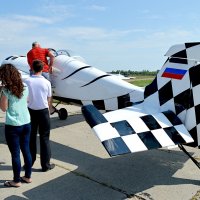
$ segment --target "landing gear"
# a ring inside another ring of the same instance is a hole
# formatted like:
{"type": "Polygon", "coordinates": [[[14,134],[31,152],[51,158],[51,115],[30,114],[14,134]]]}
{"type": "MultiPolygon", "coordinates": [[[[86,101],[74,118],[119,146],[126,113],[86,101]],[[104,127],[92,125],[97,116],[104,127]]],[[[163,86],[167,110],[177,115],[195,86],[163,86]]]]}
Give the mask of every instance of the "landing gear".
{"type": "Polygon", "coordinates": [[[52,113],[51,114],[51,115],[55,113],[55,112],[58,113],[59,118],[60,120],[64,120],[67,119],[68,115],[68,113],[66,109],[64,108],[62,108],[58,110],[56,107],[60,102],[58,102],[54,108],[56,110],[52,113]]]}
{"type": "Polygon", "coordinates": [[[64,108],[62,108],[57,111],[58,113],[58,115],[60,119],[60,120],[64,120],[67,119],[68,115],[68,113],[66,109],[64,108]]]}

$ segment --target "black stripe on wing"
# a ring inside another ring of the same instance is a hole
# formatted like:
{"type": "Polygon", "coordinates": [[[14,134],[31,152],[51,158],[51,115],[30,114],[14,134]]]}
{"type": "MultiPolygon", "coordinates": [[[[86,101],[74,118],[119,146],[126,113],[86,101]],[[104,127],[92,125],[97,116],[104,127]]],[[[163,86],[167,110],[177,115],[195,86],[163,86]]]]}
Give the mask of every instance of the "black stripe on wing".
{"type": "Polygon", "coordinates": [[[10,60],[8,59],[14,60],[20,57],[27,57],[25,56],[10,56],[5,59],[6,60],[10,60]]]}
{"type": "Polygon", "coordinates": [[[8,60],[14,56],[10,56],[5,59],[6,60],[8,60]]]}
{"type": "Polygon", "coordinates": [[[80,68],[76,70],[72,73],[66,77],[62,79],[62,80],[66,79],[80,71],[87,68],[90,68],[92,66],[87,66],[80,68]]]}
{"type": "Polygon", "coordinates": [[[84,87],[94,82],[95,82],[100,79],[108,76],[112,76],[108,74],[107,74],[100,76],[94,79],[88,83],[80,87],[84,87]]]}

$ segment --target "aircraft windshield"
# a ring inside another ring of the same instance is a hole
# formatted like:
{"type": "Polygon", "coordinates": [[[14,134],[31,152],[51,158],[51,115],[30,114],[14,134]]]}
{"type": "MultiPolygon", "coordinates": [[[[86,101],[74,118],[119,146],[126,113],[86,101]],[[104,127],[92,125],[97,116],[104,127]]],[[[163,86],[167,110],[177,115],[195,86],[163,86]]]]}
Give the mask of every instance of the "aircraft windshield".
{"type": "Polygon", "coordinates": [[[82,62],[85,62],[85,59],[80,56],[76,54],[72,51],[70,50],[56,50],[52,48],[49,48],[49,49],[53,54],[55,56],[61,55],[65,55],[69,57],[71,57],[82,62]]]}
{"type": "Polygon", "coordinates": [[[60,50],[56,51],[57,53],[57,55],[66,55],[73,58],[82,62],[86,62],[85,59],[78,55],[74,52],[70,50],[60,50]]]}

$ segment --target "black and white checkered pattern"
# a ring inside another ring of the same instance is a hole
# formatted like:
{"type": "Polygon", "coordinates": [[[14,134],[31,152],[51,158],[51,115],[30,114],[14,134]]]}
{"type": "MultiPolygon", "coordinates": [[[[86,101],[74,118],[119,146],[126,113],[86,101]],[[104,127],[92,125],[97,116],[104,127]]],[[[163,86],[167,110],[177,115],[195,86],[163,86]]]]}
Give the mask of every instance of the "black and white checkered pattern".
{"type": "Polygon", "coordinates": [[[154,102],[154,107],[156,107],[162,111],[168,110],[172,110],[180,119],[192,136],[194,140],[193,146],[200,146],[200,83],[200,66],[198,63],[200,60],[200,43],[186,43],[183,45],[178,45],[179,49],[177,53],[177,46],[173,49],[173,48],[168,51],[167,55],[171,56],[166,62],[163,67],[159,72],[155,79],[150,85],[145,88],[145,97],[144,104],[148,105],[152,102],[154,102]],[[161,76],[166,67],[174,67],[180,69],[184,69],[188,70],[182,80],[167,78],[161,76]]]}
{"type": "MultiPolygon", "coordinates": [[[[168,111],[151,115],[146,115],[136,111],[128,111],[129,108],[119,110],[119,114],[122,118],[118,120],[120,121],[111,120],[112,116],[109,114],[103,116],[94,106],[91,105],[82,107],[83,113],[87,121],[94,131],[104,146],[108,153],[112,156],[114,156],[122,154],[131,153],[170,146],[173,146],[179,144],[184,144],[193,142],[193,140],[186,128],[178,118],[172,111],[168,111]],[[123,118],[125,114],[128,118],[123,118]],[[138,116],[134,115],[138,114],[138,116]]],[[[114,113],[117,114],[117,111],[114,113]]]]}
{"type": "Polygon", "coordinates": [[[149,85],[145,89],[143,102],[133,106],[106,113],[102,115],[95,110],[94,107],[86,106],[83,107],[83,113],[86,119],[105,147],[108,152],[111,156],[116,155],[141,151],[150,149],[170,146],[178,144],[184,144],[188,143],[194,146],[200,145],[200,65],[196,62],[200,60],[200,43],[184,43],[186,44],[173,46],[167,53],[169,57],[157,75],[154,81],[149,85]],[[162,77],[163,73],[167,67],[177,69],[188,70],[182,79],[178,79],[162,77]]]}

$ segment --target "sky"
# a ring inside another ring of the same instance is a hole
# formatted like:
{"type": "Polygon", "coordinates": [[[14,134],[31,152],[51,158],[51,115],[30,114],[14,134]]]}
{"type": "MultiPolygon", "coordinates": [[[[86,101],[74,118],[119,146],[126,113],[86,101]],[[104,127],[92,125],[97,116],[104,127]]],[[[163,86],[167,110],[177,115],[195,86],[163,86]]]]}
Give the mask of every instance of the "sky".
{"type": "Polygon", "coordinates": [[[160,70],[166,59],[165,54],[172,45],[188,42],[200,42],[200,0],[171,0],[167,1],[155,0],[59,0],[7,0],[5,1],[1,0],[0,13],[0,22],[1,26],[0,35],[0,61],[12,55],[25,55],[31,48],[32,42],[37,41],[45,48],[52,48],[56,50],[64,49],[69,50],[75,55],[79,55],[85,59],[86,63],[99,69],[108,72],[115,70],[129,70],[136,71],[147,70],[151,71],[160,70]]]}

